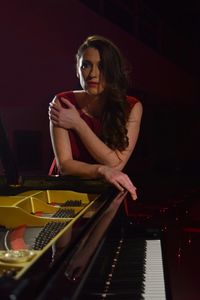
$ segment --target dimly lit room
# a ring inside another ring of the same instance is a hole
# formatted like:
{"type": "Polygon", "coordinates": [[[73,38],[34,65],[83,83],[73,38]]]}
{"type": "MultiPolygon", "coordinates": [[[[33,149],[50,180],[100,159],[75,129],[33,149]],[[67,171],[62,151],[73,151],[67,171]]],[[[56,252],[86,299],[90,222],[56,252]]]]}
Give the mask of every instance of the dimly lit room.
{"type": "Polygon", "coordinates": [[[1,25],[1,53],[0,156],[0,299],[33,300],[60,299],[65,300],[98,299],[199,300],[200,263],[198,256],[200,249],[200,136],[200,5],[199,1],[119,0],[54,0],[32,1],[16,0],[2,2],[0,11],[1,25]],[[107,56],[100,46],[101,42],[118,54],[120,72],[113,55],[107,56]],[[67,112],[72,114],[67,123],[60,124],[67,112]],[[94,82],[98,74],[100,83],[94,82]],[[77,139],[77,145],[73,145],[73,139],[77,139]]]}

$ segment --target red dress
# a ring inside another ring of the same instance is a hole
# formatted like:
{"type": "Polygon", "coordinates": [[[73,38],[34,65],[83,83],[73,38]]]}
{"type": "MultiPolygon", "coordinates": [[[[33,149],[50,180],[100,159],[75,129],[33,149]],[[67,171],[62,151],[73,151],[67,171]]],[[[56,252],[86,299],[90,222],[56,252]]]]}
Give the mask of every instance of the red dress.
{"type": "MultiPolygon", "coordinates": [[[[69,129],[68,132],[72,151],[72,155],[74,160],[82,161],[88,163],[97,163],[90,154],[85,147],[78,135],[74,130],[69,129]]],[[[101,118],[93,117],[91,117],[85,114],[79,107],[76,101],[75,94],[72,90],[67,92],[59,93],[57,96],[58,99],[62,97],[63,97],[70,101],[76,108],[79,112],[81,117],[88,125],[95,134],[100,138],[101,134],[102,124],[101,118]]],[[[137,99],[131,96],[127,96],[127,100],[132,108],[138,101],[137,99]]],[[[56,165],[55,162],[55,158],[54,160],[49,171],[49,175],[55,175],[55,173],[59,173],[55,169],[56,165]]]]}

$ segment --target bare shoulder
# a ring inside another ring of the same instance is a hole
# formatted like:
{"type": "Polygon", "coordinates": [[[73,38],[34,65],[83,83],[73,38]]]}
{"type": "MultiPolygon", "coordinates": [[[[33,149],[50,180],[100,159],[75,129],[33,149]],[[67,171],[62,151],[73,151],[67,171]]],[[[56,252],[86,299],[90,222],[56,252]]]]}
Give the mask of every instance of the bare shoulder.
{"type": "Polygon", "coordinates": [[[139,123],[142,117],[143,111],[143,107],[141,102],[139,101],[138,100],[136,104],[135,102],[135,104],[132,108],[129,116],[129,120],[134,121],[139,121],[139,123]]]}

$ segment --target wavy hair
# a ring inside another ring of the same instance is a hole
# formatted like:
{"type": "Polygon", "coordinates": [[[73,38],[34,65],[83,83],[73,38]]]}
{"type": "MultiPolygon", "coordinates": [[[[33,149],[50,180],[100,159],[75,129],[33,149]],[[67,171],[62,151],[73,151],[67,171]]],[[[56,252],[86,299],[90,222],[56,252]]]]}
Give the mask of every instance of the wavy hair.
{"type": "Polygon", "coordinates": [[[126,126],[131,109],[126,97],[127,93],[128,83],[128,73],[122,56],[118,47],[109,40],[101,36],[95,35],[87,38],[79,48],[76,57],[77,63],[80,58],[85,50],[90,47],[98,50],[100,55],[101,63],[101,71],[104,77],[106,84],[105,89],[100,96],[105,100],[105,104],[102,121],[102,139],[111,149],[116,150],[125,150],[128,145],[127,129],[126,126]]]}

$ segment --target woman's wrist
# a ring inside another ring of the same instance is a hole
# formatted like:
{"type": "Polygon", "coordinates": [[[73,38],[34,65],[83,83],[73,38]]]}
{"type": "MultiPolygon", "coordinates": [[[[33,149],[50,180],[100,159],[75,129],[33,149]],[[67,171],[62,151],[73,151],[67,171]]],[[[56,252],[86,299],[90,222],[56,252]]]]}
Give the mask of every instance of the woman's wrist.
{"type": "Polygon", "coordinates": [[[84,120],[80,117],[80,119],[78,121],[75,125],[73,129],[79,134],[81,134],[81,132],[85,130],[85,126],[86,124],[84,120]]]}
{"type": "Polygon", "coordinates": [[[105,165],[99,165],[97,168],[97,176],[102,177],[104,177],[105,173],[105,168],[107,168],[107,166],[105,165]]]}

